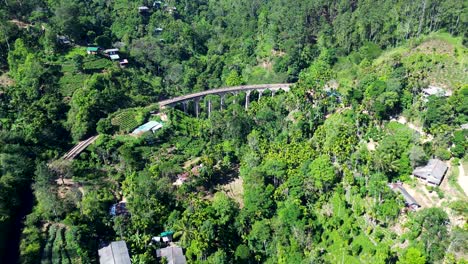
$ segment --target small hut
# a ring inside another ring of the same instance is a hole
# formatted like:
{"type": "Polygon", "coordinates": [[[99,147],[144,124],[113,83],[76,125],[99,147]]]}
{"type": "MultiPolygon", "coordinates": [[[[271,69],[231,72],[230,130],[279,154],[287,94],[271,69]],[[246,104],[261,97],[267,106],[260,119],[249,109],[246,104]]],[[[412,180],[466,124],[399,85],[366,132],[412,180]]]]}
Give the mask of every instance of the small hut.
{"type": "Polygon", "coordinates": [[[144,14],[148,13],[150,9],[148,8],[150,7],[144,6],[140,6],[139,5],[138,10],[140,14],[144,14]]]}
{"type": "Polygon", "coordinates": [[[122,59],[124,60],[120,60],[119,63],[119,64],[121,68],[125,68],[128,64],[128,60],[126,59],[122,59]]]}
{"type": "Polygon", "coordinates": [[[87,54],[92,55],[96,55],[98,53],[99,49],[99,47],[87,47],[87,51],[86,49],[87,54]]]}

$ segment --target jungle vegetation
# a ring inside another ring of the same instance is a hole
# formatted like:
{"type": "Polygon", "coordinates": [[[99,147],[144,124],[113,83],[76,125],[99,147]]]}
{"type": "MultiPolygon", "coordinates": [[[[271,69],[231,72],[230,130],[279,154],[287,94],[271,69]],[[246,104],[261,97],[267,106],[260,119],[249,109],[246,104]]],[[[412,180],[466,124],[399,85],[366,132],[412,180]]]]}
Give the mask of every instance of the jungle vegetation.
{"type": "Polygon", "coordinates": [[[447,0],[393,1],[375,0],[328,1],[242,0],[145,1],[141,0],[1,0],[0,8],[0,262],[8,263],[17,254],[19,263],[98,263],[97,249],[106,242],[125,239],[134,263],[158,263],[155,253],[156,245],[149,245],[152,237],[166,230],[174,231],[175,243],[182,247],[189,263],[467,263],[467,199],[457,182],[457,167],[467,163],[468,131],[460,127],[468,122],[467,31],[467,11],[465,1],[447,0]],[[244,108],[245,94],[229,95],[222,111],[218,96],[209,97],[215,109],[208,118],[205,103],[200,118],[182,111],[181,107],[158,109],[156,103],[162,99],[225,86],[294,82],[290,92],[281,92],[272,96],[267,92],[258,100],[258,93],[252,91],[249,110],[244,108]],[[438,158],[452,165],[447,179],[455,191],[444,193],[443,188],[424,188],[442,202],[414,211],[406,211],[403,197],[390,189],[388,183],[400,181],[411,186],[421,185],[411,175],[413,168],[425,164],[429,158],[438,158]],[[86,54],[86,46],[118,47],[122,58],[128,58],[129,65],[124,68],[102,56],[86,54]],[[161,130],[136,137],[127,134],[147,120],[160,120],[162,113],[169,117],[161,130]],[[59,159],[76,143],[96,134],[100,137],[73,161],[59,159]],[[451,92],[450,96],[424,96],[422,90],[432,84],[451,92]],[[127,202],[128,215],[110,216],[109,207],[122,200],[127,202]],[[183,172],[190,176],[181,186],[172,185],[183,172]],[[34,193],[33,206],[28,209],[28,193],[34,193]],[[149,6],[149,12],[138,12],[138,6],[149,6]],[[235,184],[241,193],[225,191],[235,184]],[[409,123],[396,122],[403,116],[409,123]]]}

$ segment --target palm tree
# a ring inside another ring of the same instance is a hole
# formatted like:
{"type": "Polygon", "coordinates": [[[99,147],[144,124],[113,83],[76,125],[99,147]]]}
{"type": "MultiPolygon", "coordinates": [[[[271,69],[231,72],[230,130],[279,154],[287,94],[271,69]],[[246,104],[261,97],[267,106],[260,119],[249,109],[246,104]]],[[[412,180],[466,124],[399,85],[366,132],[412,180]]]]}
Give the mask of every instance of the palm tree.
{"type": "Polygon", "coordinates": [[[175,239],[179,238],[179,241],[182,247],[187,247],[192,239],[193,239],[195,235],[195,231],[196,231],[191,222],[188,218],[184,216],[183,218],[178,221],[174,224],[173,228],[175,232],[173,236],[174,240],[175,239]]]}

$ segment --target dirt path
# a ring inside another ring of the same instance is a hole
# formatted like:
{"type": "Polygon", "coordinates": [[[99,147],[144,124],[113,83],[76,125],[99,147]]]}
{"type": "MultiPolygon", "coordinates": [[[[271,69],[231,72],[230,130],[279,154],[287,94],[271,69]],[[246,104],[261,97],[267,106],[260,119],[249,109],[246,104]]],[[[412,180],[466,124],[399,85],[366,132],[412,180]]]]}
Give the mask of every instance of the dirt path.
{"type": "Polygon", "coordinates": [[[458,182],[458,183],[462,188],[464,191],[465,195],[468,195],[468,174],[467,176],[464,170],[464,167],[462,163],[461,162],[458,168],[459,169],[458,182]]]}
{"type": "Polygon", "coordinates": [[[425,133],[422,128],[422,127],[416,125],[412,123],[407,121],[407,119],[403,116],[399,116],[398,119],[391,119],[396,122],[407,125],[409,128],[417,132],[423,137],[422,139],[422,143],[428,142],[433,140],[433,136],[430,134],[425,133]]]}

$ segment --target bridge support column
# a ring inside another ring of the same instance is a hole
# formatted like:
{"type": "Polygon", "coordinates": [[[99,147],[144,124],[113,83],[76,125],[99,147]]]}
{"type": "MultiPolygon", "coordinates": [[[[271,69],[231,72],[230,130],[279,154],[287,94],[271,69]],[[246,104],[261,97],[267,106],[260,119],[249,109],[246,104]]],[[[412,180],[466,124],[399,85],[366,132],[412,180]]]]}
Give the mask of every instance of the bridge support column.
{"type": "Polygon", "coordinates": [[[211,114],[212,104],[210,98],[207,103],[208,103],[208,118],[210,118],[211,114]]]}
{"type": "Polygon", "coordinates": [[[259,96],[258,95],[258,100],[259,102],[261,97],[262,97],[264,90],[258,90],[259,96]]]}
{"type": "Polygon", "coordinates": [[[238,92],[234,92],[232,93],[234,97],[233,102],[234,105],[236,102],[236,97],[238,94],[238,92]]]}
{"type": "Polygon", "coordinates": [[[223,110],[224,106],[225,98],[225,94],[223,93],[224,94],[220,94],[220,109],[223,110]]]}
{"type": "Polygon", "coordinates": [[[195,110],[195,114],[198,119],[199,116],[199,106],[200,108],[199,104],[200,98],[194,98],[195,110]]]}
{"type": "Polygon", "coordinates": [[[275,96],[276,90],[271,90],[271,95],[273,98],[274,94],[275,96]]]}
{"type": "Polygon", "coordinates": [[[187,103],[188,102],[184,101],[183,100],[182,105],[184,113],[187,113],[187,103]]]}
{"type": "Polygon", "coordinates": [[[245,104],[245,109],[248,110],[248,108],[250,101],[250,97],[251,91],[249,90],[246,91],[245,104]]]}

